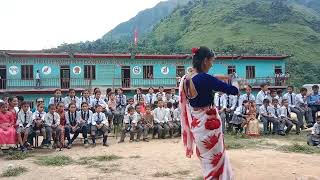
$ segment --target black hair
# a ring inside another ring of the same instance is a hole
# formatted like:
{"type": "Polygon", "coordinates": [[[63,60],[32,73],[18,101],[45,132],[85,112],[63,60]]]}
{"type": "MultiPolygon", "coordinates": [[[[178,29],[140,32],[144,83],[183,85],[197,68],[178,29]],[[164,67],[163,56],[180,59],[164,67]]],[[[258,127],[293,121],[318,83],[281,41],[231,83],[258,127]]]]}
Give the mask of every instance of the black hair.
{"type": "Polygon", "coordinates": [[[69,110],[71,106],[74,105],[76,108],[76,104],[74,103],[70,103],[68,107],[69,110]]]}
{"type": "Polygon", "coordinates": [[[48,107],[49,111],[51,108],[55,108],[57,107],[53,104],[50,104],[48,107]]]}
{"type": "Polygon", "coordinates": [[[197,52],[194,52],[193,59],[193,63],[192,61],[193,67],[194,68],[199,72],[203,72],[202,66],[203,62],[206,58],[210,58],[215,57],[215,53],[207,47],[200,47],[200,48],[195,51],[197,52]]]}
{"type": "Polygon", "coordinates": [[[252,89],[252,86],[251,85],[247,85],[248,88],[252,89]]]}
{"type": "Polygon", "coordinates": [[[12,96],[8,98],[8,101],[9,103],[12,102],[14,98],[18,98],[16,96],[12,96]]]}
{"type": "Polygon", "coordinates": [[[167,108],[171,109],[173,105],[172,102],[167,102],[167,108]]]}
{"type": "Polygon", "coordinates": [[[24,101],[24,97],[22,96],[16,96],[19,102],[20,100],[21,102],[24,101]]]}
{"type": "Polygon", "coordinates": [[[289,101],[287,99],[283,99],[282,102],[282,103],[287,102],[289,101]]]}
{"type": "Polygon", "coordinates": [[[259,86],[262,88],[263,88],[268,85],[267,84],[267,83],[263,83],[259,86]]]}
{"type": "Polygon", "coordinates": [[[178,101],[177,103],[176,101],[174,104],[173,102],[173,107],[176,109],[179,105],[178,101]]]}
{"type": "Polygon", "coordinates": [[[108,96],[111,91],[112,93],[112,89],[111,88],[107,88],[106,93],[108,96]]]}
{"type": "Polygon", "coordinates": [[[76,92],[75,89],[69,89],[69,93],[73,91],[76,92]]]}
{"type": "Polygon", "coordinates": [[[61,92],[62,90],[58,88],[59,89],[55,89],[54,92],[55,94],[58,90],[59,91],[61,92]]]}
{"type": "Polygon", "coordinates": [[[293,91],[294,89],[295,88],[291,85],[286,88],[291,88],[293,91]]]}
{"type": "Polygon", "coordinates": [[[265,103],[269,104],[270,102],[270,100],[268,99],[264,99],[263,102],[263,104],[267,104],[265,103]]]}
{"type": "Polygon", "coordinates": [[[277,94],[282,94],[282,90],[280,88],[278,91],[277,89],[277,94]]]}
{"type": "Polygon", "coordinates": [[[300,89],[300,93],[301,92],[307,91],[307,89],[303,87],[300,89]]]}
{"type": "Polygon", "coordinates": [[[81,108],[83,105],[90,105],[86,102],[82,102],[81,104],[81,108]]]}
{"type": "Polygon", "coordinates": [[[155,89],[153,87],[149,87],[148,90],[152,89],[153,90],[155,89]]]}
{"type": "Polygon", "coordinates": [[[127,110],[129,112],[133,110],[135,110],[135,108],[131,106],[129,106],[127,110]]]}
{"type": "Polygon", "coordinates": [[[277,102],[279,102],[279,100],[275,98],[273,98],[272,101],[272,103],[277,102]]]}
{"type": "Polygon", "coordinates": [[[21,107],[25,105],[28,105],[29,107],[29,103],[25,101],[21,102],[21,107]]]}
{"type": "Polygon", "coordinates": [[[312,89],[319,89],[319,86],[318,85],[314,85],[313,84],[312,89]]]}
{"type": "Polygon", "coordinates": [[[242,103],[242,105],[243,105],[249,102],[248,100],[244,100],[242,103]]]}

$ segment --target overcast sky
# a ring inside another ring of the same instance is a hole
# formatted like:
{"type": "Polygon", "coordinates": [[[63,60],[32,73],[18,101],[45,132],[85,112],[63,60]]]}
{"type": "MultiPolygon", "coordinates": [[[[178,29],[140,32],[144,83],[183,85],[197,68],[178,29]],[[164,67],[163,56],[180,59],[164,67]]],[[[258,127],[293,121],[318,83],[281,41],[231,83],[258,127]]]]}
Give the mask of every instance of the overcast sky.
{"type": "Polygon", "coordinates": [[[133,17],[140,11],[154,6],[159,2],[165,0],[0,0],[0,49],[23,50],[36,50],[55,47],[63,42],[70,43],[89,40],[95,40],[101,37],[110,30],[120,23],[128,20],[133,17]]]}

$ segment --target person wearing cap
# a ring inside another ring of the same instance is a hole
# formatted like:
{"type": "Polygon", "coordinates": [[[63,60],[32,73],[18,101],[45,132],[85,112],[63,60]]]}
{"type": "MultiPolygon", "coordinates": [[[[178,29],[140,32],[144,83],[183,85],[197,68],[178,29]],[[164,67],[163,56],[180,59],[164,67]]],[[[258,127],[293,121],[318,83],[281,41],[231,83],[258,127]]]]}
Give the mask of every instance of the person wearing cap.
{"type": "Polygon", "coordinates": [[[308,135],[308,137],[307,144],[311,146],[316,146],[320,148],[320,114],[319,111],[316,115],[316,123],[313,125],[312,130],[310,135],[308,135]]]}

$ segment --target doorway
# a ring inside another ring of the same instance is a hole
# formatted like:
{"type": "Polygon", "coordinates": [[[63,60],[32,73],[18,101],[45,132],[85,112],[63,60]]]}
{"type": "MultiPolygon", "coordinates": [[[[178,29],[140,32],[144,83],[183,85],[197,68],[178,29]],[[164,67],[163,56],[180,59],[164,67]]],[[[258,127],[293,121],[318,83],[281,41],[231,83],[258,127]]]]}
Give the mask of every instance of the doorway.
{"type": "Polygon", "coordinates": [[[130,81],[131,80],[130,77],[131,79],[130,72],[130,66],[122,66],[121,74],[122,86],[124,88],[130,88],[130,84],[131,86],[130,81]]]}
{"type": "Polygon", "coordinates": [[[7,76],[6,70],[6,66],[4,65],[0,65],[0,89],[6,89],[6,83],[7,79],[6,74],[7,76]]]}
{"type": "Polygon", "coordinates": [[[61,66],[60,69],[60,75],[61,89],[69,89],[70,87],[70,68],[67,64],[67,66],[61,66]]]}

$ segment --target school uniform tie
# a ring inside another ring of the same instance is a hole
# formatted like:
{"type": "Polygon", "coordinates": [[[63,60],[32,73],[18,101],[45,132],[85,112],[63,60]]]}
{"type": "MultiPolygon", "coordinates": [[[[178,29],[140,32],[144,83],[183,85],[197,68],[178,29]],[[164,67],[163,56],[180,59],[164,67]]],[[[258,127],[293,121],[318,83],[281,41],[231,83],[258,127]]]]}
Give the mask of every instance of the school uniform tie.
{"type": "Polygon", "coordinates": [[[250,101],[250,97],[251,96],[247,95],[247,100],[250,101]]]}
{"type": "Polygon", "coordinates": [[[150,94],[150,98],[149,102],[150,100],[149,105],[152,105],[152,94],[150,94]]]}
{"type": "Polygon", "coordinates": [[[100,113],[98,113],[97,116],[98,120],[97,118],[97,124],[100,125],[101,124],[100,117],[100,113]]]}
{"type": "Polygon", "coordinates": [[[288,108],[286,108],[287,112],[287,115],[290,119],[291,116],[288,108]]]}
{"type": "Polygon", "coordinates": [[[278,108],[275,108],[275,114],[277,118],[278,116],[278,110],[277,112],[278,108]]]}
{"type": "Polygon", "coordinates": [[[24,121],[23,126],[26,127],[27,123],[27,114],[28,113],[24,112],[24,121]]]}
{"type": "Polygon", "coordinates": [[[237,98],[236,107],[239,107],[239,95],[237,98]]]}
{"type": "Polygon", "coordinates": [[[54,126],[56,123],[56,121],[54,117],[54,114],[52,112],[53,124],[54,126]]]}
{"type": "Polygon", "coordinates": [[[294,95],[290,94],[290,100],[291,100],[290,104],[293,105],[293,96],[294,95]]]}
{"type": "Polygon", "coordinates": [[[96,105],[100,104],[99,103],[99,99],[96,99],[96,105]]]}
{"type": "Polygon", "coordinates": [[[121,94],[119,97],[120,106],[122,106],[123,103],[121,102],[123,101],[122,98],[123,98],[121,94]]]}
{"type": "Polygon", "coordinates": [[[227,96],[227,107],[229,108],[230,107],[230,103],[229,96],[227,96]]]}

